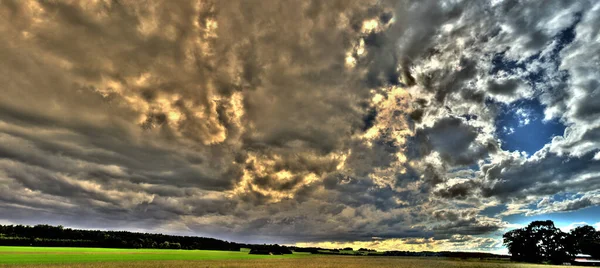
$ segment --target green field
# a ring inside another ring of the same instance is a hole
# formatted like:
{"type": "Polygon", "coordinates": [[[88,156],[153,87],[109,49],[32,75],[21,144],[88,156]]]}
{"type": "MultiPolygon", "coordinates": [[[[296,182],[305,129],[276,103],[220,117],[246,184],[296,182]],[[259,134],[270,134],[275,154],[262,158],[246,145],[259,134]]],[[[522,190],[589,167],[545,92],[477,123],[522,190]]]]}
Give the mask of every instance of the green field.
{"type": "Polygon", "coordinates": [[[273,256],[259,255],[251,255],[246,251],[235,252],[231,251],[189,250],[153,249],[119,249],[97,248],[65,248],[43,247],[0,247],[0,264],[41,264],[64,263],[105,262],[131,261],[180,260],[192,261],[209,260],[248,260],[266,258],[292,258],[304,256],[301,254],[273,256]]]}
{"type": "Polygon", "coordinates": [[[382,257],[369,257],[322,255],[315,255],[299,253],[288,255],[273,256],[263,255],[251,255],[244,251],[238,252],[198,250],[126,249],[82,248],[10,247],[0,247],[0,266],[13,267],[124,267],[132,268],[141,267],[251,267],[259,268],[282,267],[325,267],[329,268],[340,267],[358,268],[363,267],[387,267],[410,268],[424,267],[441,268],[451,267],[462,268],[503,268],[518,267],[522,268],[539,267],[545,267],[549,268],[554,266],[522,264],[505,262],[489,262],[452,260],[441,258],[382,257]]]}

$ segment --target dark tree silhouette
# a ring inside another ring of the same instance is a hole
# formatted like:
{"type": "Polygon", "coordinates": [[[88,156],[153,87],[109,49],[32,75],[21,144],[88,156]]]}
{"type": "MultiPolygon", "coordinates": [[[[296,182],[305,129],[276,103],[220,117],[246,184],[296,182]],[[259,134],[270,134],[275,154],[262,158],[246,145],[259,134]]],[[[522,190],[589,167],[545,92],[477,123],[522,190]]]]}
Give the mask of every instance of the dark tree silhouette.
{"type": "Polygon", "coordinates": [[[512,260],[538,263],[547,262],[558,264],[573,261],[576,251],[572,237],[568,234],[555,227],[552,221],[549,220],[545,221],[535,221],[529,224],[527,227],[510,231],[503,235],[504,242],[512,256],[512,260]]]}
{"type": "Polygon", "coordinates": [[[583,226],[577,227],[575,229],[571,230],[570,234],[573,240],[574,246],[577,253],[588,254],[595,258],[600,258],[600,231],[596,231],[592,226],[587,225],[583,226]]]}
{"type": "Polygon", "coordinates": [[[65,228],[62,226],[54,226],[43,224],[34,226],[20,225],[0,225],[0,245],[15,246],[36,246],[59,247],[93,247],[116,248],[148,248],[183,249],[227,250],[238,251],[242,248],[256,248],[258,247],[286,254],[292,253],[287,247],[278,245],[254,245],[230,242],[211,238],[187,236],[181,236],[146,233],[139,233],[123,231],[84,230],[65,228]]]}

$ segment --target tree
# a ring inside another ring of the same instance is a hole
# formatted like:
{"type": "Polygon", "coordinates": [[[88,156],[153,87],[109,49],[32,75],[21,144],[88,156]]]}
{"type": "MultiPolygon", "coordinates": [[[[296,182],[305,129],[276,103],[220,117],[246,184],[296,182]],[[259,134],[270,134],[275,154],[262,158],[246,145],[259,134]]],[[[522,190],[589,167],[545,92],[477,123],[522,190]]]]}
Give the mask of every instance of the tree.
{"type": "Polygon", "coordinates": [[[161,243],[160,242],[159,247],[162,249],[169,249],[170,247],[170,243],[167,241],[165,241],[161,243]]]}
{"type": "Polygon", "coordinates": [[[600,232],[596,231],[594,227],[588,225],[576,227],[575,229],[571,230],[570,234],[573,240],[574,246],[577,253],[588,254],[596,258],[600,258],[600,250],[598,250],[600,247],[600,232]]]}
{"type": "Polygon", "coordinates": [[[549,220],[547,221],[535,221],[529,224],[527,227],[510,231],[504,234],[503,238],[504,242],[512,256],[513,260],[538,263],[547,262],[558,264],[572,261],[576,252],[571,236],[563,232],[554,226],[553,222],[549,220]]]}
{"type": "Polygon", "coordinates": [[[525,261],[536,262],[535,260],[537,257],[534,252],[533,248],[528,247],[528,236],[525,229],[516,229],[503,234],[503,241],[512,257],[513,260],[518,261],[525,261]]]}

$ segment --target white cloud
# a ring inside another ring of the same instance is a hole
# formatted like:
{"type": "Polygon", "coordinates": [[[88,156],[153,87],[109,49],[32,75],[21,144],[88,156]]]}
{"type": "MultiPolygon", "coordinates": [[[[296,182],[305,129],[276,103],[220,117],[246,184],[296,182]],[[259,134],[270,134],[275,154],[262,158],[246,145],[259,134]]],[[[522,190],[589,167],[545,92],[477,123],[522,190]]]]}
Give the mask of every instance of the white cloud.
{"type": "Polygon", "coordinates": [[[570,223],[569,225],[563,226],[557,226],[560,230],[567,233],[571,231],[573,229],[577,227],[585,225],[590,225],[586,222],[577,222],[575,223],[570,223]]]}

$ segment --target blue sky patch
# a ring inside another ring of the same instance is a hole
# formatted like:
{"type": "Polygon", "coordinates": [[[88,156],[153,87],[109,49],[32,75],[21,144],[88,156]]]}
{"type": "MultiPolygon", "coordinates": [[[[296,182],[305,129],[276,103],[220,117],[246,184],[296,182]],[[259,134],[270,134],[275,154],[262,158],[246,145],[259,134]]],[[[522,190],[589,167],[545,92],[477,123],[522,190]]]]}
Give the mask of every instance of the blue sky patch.
{"type": "Polygon", "coordinates": [[[502,149],[512,151],[524,151],[531,155],[543,147],[555,136],[562,136],[566,127],[557,120],[544,121],[544,106],[536,100],[521,100],[507,105],[501,104],[502,109],[495,121],[496,131],[498,136],[502,142],[502,149]]]}
{"type": "Polygon", "coordinates": [[[581,222],[585,222],[589,224],[595,224],[596,222],[600,222],[600,206],[594,206],[574,211],[566,212],[558,212],[552,213],[527,216],[523,214],[518,214],[506,216],[501,219],[514,224],[526,225],[532,221],[539,220],[550,220],[554,221],[557,226],[567,226],[573,223],[581,222]]]}

